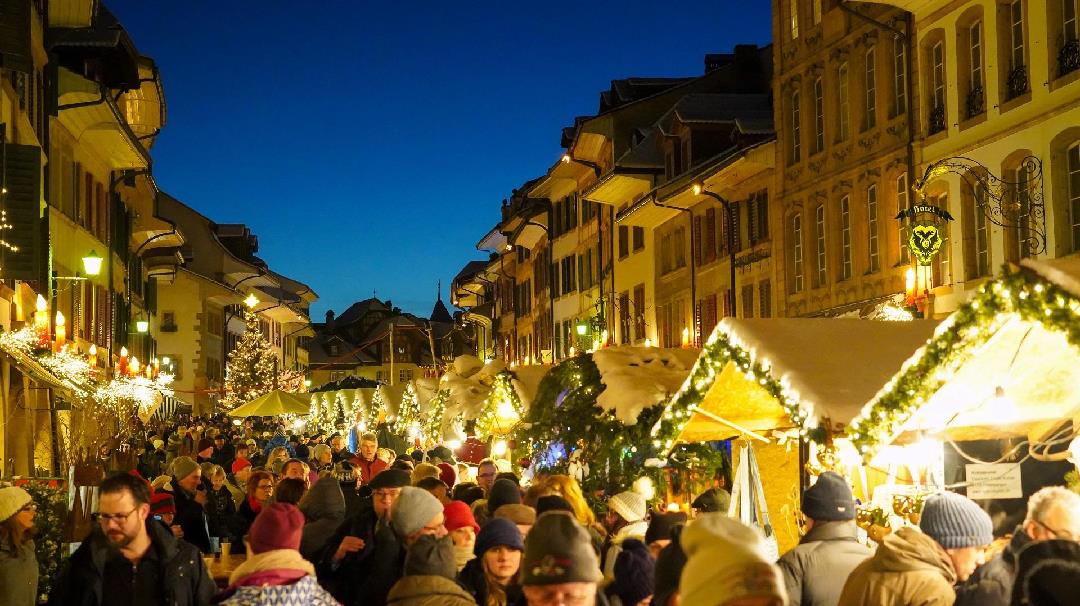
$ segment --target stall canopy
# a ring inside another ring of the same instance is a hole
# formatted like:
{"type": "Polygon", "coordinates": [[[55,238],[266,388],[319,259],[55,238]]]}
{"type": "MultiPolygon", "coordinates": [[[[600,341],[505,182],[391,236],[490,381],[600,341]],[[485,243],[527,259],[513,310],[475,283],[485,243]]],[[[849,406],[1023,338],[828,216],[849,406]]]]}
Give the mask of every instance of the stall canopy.
{"type": "Polygon", "coordinates": [[[926,320],[893,322],[852,319],[807,318],[763,319],[724,319],[714,330],[686,381],[671,400],[653,432],[654,446],[670,449],[675,443],[720,440],[777,429],[800,429],[807,433],[818,427],[838,432],[916,349],[931,337],[936,322],[926,320]]]}
{"type": "Polygon", "coordinates": [[[973,297],[942,322],[930,343],[918,350],[862,409],[849,430],[854,442],[864,455],[871,455],[887,444],[911,442],[926,434],[956,440],[990,439],[1021,436],[1037,442],[1070,420],[1080,420],[1080,258],[1023,261],[1020,268],[984,285],[973,297]]]}
{"type": "Polygon", "coordinates": [[[237,417],[266,416],[276,416],[286,414],[294,414],[305,415],[310,413],[310,398],[308,394],[286,392],[279,390],[274,390],[266,394],[237,407],[229,412],[229,416],[237,417]]]}

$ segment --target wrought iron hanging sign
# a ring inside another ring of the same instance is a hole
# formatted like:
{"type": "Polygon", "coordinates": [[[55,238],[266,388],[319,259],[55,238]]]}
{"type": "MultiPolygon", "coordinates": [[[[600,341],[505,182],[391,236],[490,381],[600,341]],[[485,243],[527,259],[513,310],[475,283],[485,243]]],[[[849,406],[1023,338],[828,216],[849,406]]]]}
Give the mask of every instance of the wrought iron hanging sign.
{"type": "Polygon", "coordinates": [[[933,258],[941,249],[945,241],[943,230],[945,223],[954,220],[947,210],[926,203],[925,200],[920,203],[901,211],[895,218],[899,220],[906,221],[910,224],[908,240],[909,249],[915,257],[919,265],[927,266],[931,264],[933,258]]]}

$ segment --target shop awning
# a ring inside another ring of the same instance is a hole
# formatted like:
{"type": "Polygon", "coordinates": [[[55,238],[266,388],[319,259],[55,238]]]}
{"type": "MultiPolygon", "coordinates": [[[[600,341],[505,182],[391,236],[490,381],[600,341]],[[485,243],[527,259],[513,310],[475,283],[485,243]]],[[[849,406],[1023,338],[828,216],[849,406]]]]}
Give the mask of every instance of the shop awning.
{"type": "Polygon", "coordinates": [[[959,440],[1023,437],[1038,441],[1070,420],[1080,421],[1080,294],[1080,259],[1023,260],[1021,269],[986,284],[971,299],[943,321],[933,339],[910,358],[877,395],[864,406],[850,428],[854,443],[869,455],[888,444],[912,442],[923,435],[959,440]]]}
{"type": "Polygon", "coordinates": [[[150,157],[126,122],[108,89],[65,68],[59,68],[59,120],[68,129],[76,140],[87,141],[98,150],[111,169],[128,169],[147,168],[150,164],[150,157]]]}
{"type": "Polygon", "coordinates": [[[916,349],[931,337],[936,321],[889,322],[849,319],[786,318],[778,319],[724,319],[711,336],[682,390],[672,399],[666,414],[675,419],[675,441],[693,442],[734,438],[749,430],[757,432],[797,427],[792,416],[799,413],[809,420],[807,426],[825,425],[834,431],[846,425],[916,349]]]}

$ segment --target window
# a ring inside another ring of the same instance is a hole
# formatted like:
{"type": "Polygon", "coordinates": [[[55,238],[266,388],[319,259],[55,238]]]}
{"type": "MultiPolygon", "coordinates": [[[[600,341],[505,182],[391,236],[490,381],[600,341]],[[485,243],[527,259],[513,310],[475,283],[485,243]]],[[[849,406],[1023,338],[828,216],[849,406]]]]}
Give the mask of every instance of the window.
{"type": "Polygon", "coordinates": [[[575,256],[571,255],[562,259],[562,287],[561,294],[566,295],[576,290],[576,286],[575,273],[576,269],[575,265],[576,261],[575,256]]]}
{"type": "Polygon", "coordinates": [[[822,15],[822,0],[812,0],[812,14],[813,24],[817,25],[821,23],[822,15]]]}
{"type": "Polygon", "coordinates": [[[800,96],[799,91],[795,90],[791,96],[791,137],[790,160],[793,164],[799,162],[801,153],[800,105],[800,96]]]}
{"type": "Polygon", "coordinates": [[[803,236],[801,215],[797,214],[792,217],[793,269],[792,292],[797,293],[802,292],[803,288],[804,275],[803,256],[803,236]]]}
{"type": "Polygon", "coordinates": [[[790,28],[790,36],[792,40],[797,39],[799,36],[798,0],[790,0],[789,6],[790,28]]]}
{"type": "MultiPolygon", "coordinates": [[[[935,258],[933,269],[934,275],[933,286],[938,286],[952,283],[951,270],[951,264],[949,228],[949,222],[943,222],[940,228],[943,244],[939,252],[935,258]]],[[[927,197],[927,201],[931,204],[935,205],[942,209],[949,210],[949,204],[948,196],[945,193],[934,198],[927,197]]]]}
{"type": "Polygon", "coordinates": [[[620,225],[618,229],[619,239],[618,244],[619,258],[622,259],[626,258],[629,254],[629,248],[630,230],[628,226],[620,225]]]}
{"type": "Polygon", "coordinates": [[[686,266],[686,229],[682,227],[678,227],[673,233],[674,261],[674,268],[678,269],[686,266]]]}
{"type": "Polygon", "coordinates": [[[1077,11],[1077,0],[1062,0],[1063,34],[1065,43],[1078,40],[1077,11]]]}
{"type": "Polygon", "coordinates": [[[711,207],[706,210],[704,218],[704,232],[703,237],[699,245],[702,249],[702,255],[704,263],[709,263],[716,259],[717,246],[716,235],[717,237],[716,222],[716,208],[711,207]]]}
{"type": "Polygon", "coordinates": [[[870,185],[867,189],[868,244],[869,262],[869,273],[877,272],[880,268],[879,241],[878,228],[879,230],[878,215],[878,208],[876,192],[876,185],[870,185]]]}
{"type": "Polygon", "coordinates": [[[1009,10],[1009,17],[1011,49],[1011,69],[1015,70],[1025,65],[1025,48],[1023,14],[1023,0],[1013,0],[1010,5],[1009,10]]]}
{"type": "Polygon", "coordinates": [[[398,376],[398,380],[401,384],[412,380],[413,376],[413,369],[399,369],[398,376]]]}
{"type": "Polygon", "coordinates": [[[849,133],[849,111],[848,88],[848,67],[846,62],[840,65],[837,70],[838,84],[838,107],[839,117],[838,121],[839,127],[839,139],[842,141],[847,140],[849,133]]]}
{"type": "Polygon", "coordinates": [[[632,227],[632,249],[635,253],[645,248],[645,229],[642,227],[632,227]]]}
{"type": "Polygon", "coordinates": [[[902,37],[894,38],[893,47],[894,77],[893,81],[894,87],[894,116],[897,116],[907,111],[907,74],[906,51],[906,42],[902,37]]]}
{"type": "Polygon", "coordinates": [[[977,21],[969,27],[970,69],[970,90],[981,89],[983,85],[982,35],[982,21],[977,21]]]}
{"type": "Polygon", "coordinates": [[[820,205],[815,208],[816,266],[816,282],[815,286],[822,287],[827,284],[826,260],[825,210],[824,205],[820,205]]]}
{"type": "Polygon", "coordinates": [[[825,145],[824,122],[824,104],[823,85],[822,78],[818,77],[814,82],[813,89],[814,89],[815,141],[814,151],[819,152],[823,150],[825,145]]]}
{"type": "Polygon", "coordinates": [[[864,107],[865,111],[865,129],[873,128],[876,124],[876,51],[875,47],[870,47],[865,54],[865,103],[864,107]]]}
{"type": "Polygon", "coordinates": [[[631,334],[631,322],[630,295],[627,290],[619,294],[618,303],[619,329],[619,344],[626,344],[630,343],[632,339],[631,334]]]}
{"type": "Polygon", "coordinates": [[[851,225],[850,202],[850,196],[846,195],[840,199],[841,245],[841,267],[840,280],[849,279],[852,275],[852,240],[851,225]]]}
{"type": "Polygon", "coordinates": [[[754,318],[754,286],[751,284],[746,284],[741,289],[741,295],[742,299],[741,303],[742,317],[747,318],[754,318]]]}
{"type": "Polygon", "coordinates": [[[220,337],[223,335],[223,320],[221,312],[213,311],[209,311],[205,313],[206,323],[206,329],[208,334],[220,337]]]}
{"type": "Polygon", "coordinates": [[[990,275],[989,238],[987,219],[984,211],[986,200],[986,190],[982,184],[978,183],[974,188],[974,194],[972,200],[973,207],[972,212],[974,232],[974,251],[976,276],[985,276],[990,275]]]}
{"type": "Polygon", "coordinates": [[[771,317],[771,285],[769,280],[766,279],[759,282],[758,287],[759,311],[758,316],[761,318],[767,318],[771,317]]]}
{"type": "MultiPolygon", "coordinates": [[[[896,189],[897,209],[898,213],[906,210],[909,205],[909,195],[907,183],[907,174],[905,173],[897,177],[896,184],[896,189]]],[[[910,258],[905,224],[904,220],[899,220],[898,225],[899,259],[902,264],[908,263],[910,258]]]]}
{"type": "Polygon", "coordinates": [[[639,284],[634,288],[633,297],[633,314],[635,330],[635,340],[643,340],[646,336],[645,305],[645,284],[639,284]]]}
{"type": "Polygon", "coordinates": [[[1068,176],[1068,185],[1072,251],[1080,251],[1080,142],[1076,142],[1067,151],[1068,176]]]}
{"type": "Polygon", "coordinates": [[[1031,204],[1031,173],[1022,166],[1005,171],[1005,180],[1018,185],[1010,186],[1011,209],[1004,218],[1014,227],[1004,228],[1006,260],[1016,262],[1030,255],[1031,241],[1030,218],[1031,204]]]}
{"type": "Polygon", "coordinates": [[[163,332],[174,332],[177,330],[176,319],[176,313],[173,311],[166,311],[162,313],[162,318],[160,330],[163,332]]]}
{"type": "Polygon", "coordinates": [[[931,69],[930,78],[930,110],[928,124],[928,133],[932,135],[945,130],[945,82],[944,59],[944,46],[942,42],[937,42],[931,47],[930,58],[931,69]]]}

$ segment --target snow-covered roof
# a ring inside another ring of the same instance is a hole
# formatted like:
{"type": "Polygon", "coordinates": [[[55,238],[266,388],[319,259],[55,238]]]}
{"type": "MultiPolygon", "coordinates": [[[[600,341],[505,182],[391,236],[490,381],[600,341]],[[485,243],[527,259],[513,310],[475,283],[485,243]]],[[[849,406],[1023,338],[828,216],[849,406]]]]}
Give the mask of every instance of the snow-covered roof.
{"type": "Polygon", "coordinates": [[[1059,286],[1074,296],[1080,297],[1080,257],[1068,257],[1066,258],[1044,259],[1024,259],[1021,263],[1022,267],[1027,268],[1046,280],[1059,286]]]}
{"type": "Polygon", "coordinates": [[[663,401],[677,391],[688,375],[700,353],[699,349],[683,349],[628,346],[606,348],[593,352],[592,358],[598,369],[605,388],[597,398],[598,405],[612,412],[625,425],[634,425],[642,411],[663,401]]]}

